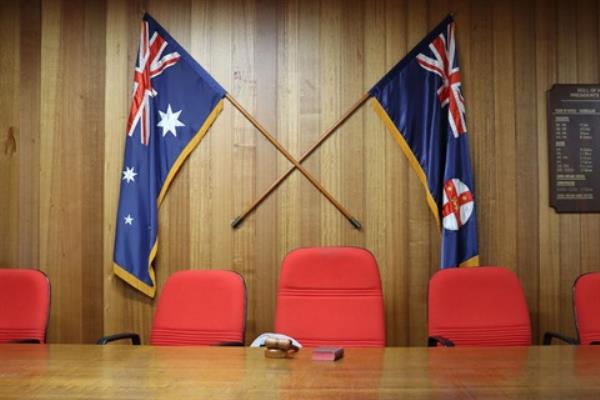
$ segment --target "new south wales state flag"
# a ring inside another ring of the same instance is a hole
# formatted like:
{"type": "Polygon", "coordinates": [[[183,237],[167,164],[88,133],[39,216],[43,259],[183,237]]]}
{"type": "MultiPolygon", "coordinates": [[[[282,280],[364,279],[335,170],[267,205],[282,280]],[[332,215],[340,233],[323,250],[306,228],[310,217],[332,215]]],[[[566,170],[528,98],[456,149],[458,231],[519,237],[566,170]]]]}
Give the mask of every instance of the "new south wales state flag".
{"type": "Polygon", "coordinates": [[[158,209],[175,175],[188,156],[198,144],[223,108],[223,98],[227,92],[147,13],[142,22],[138,55],[134,73],[133,94],[126,130],[125,153],[121,179],[119,203],[116,224],[113,272],[134,287],[150,297],[154,297],[156,290],[155,276],[152,264],[157,252],[158,242],[158,209]]]}
{"type": "Polygon", "coordinates": [[[415,170],[426,191],[426,200],[441,230],[441,268],[479,265],[474,184],[469,152],[464,100],[461,91],[461,82],[454,35],[454,21],[449,15],[378,82],[369,92],[373,98],[372,104],[407,157],[411,165],[415,170]]]}

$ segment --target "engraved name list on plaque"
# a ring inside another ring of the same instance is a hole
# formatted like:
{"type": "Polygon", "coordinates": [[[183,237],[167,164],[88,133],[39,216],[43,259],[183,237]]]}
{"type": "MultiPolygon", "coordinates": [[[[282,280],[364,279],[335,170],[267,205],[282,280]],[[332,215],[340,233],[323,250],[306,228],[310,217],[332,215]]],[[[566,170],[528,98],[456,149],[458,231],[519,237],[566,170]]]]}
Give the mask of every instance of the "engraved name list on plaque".
{"type": "Polygon", "coordinates": [[[548,92],[549,173],[550,185],[550,205],[558,212],[600,212],[600,85],[555,84],[548,92]]]}

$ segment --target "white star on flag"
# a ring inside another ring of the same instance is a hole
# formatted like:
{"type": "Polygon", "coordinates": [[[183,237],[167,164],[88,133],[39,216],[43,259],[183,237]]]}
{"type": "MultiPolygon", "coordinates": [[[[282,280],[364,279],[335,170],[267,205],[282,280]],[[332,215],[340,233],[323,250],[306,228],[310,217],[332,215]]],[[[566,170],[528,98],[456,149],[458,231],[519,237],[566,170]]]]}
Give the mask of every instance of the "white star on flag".
{"type": "Polygon", "coordinates": [[[132,225],[133,219],[134,221],[133,216],[132,218],[130,214],[128,214],[125,218],[124,216],[125,224],[132,225]]]}
{"type": "Polygon", "coordinates": [[[135,177],[137,174],[134,167],[126,167],[125,171],[121,172],[123,173],[123,177],[122,180],[126,180],[127,183],[134,182],[135,182],[135,177]]]}
{"type": "Polygon", "coordinates": [[[177,136],[176,129],[178,127],[186,126],[181,122],[180,122],[178,118],[182,111],[182,109],[174,113],[171,108],[171,105],[169,104],[166,112],[159,111],[160,116],[162,120],[156,125],[162,128],[163,131],[162,134],[163,137],[170,132],[176,137],[177,136]]]}

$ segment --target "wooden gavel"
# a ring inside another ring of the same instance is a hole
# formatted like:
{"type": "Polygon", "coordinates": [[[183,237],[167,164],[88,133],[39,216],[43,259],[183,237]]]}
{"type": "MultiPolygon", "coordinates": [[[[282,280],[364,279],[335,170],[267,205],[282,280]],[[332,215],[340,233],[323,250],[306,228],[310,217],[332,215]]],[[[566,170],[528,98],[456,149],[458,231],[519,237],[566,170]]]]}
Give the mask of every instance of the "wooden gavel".
{"type": "Polygon", "coordinates": [[[270,358],[285,358],[289,355],[298,351],[299,347],[293,344],[290,339],[280,339],[273,337],[268,337],[265,341],[265,357],[270,358]]]}

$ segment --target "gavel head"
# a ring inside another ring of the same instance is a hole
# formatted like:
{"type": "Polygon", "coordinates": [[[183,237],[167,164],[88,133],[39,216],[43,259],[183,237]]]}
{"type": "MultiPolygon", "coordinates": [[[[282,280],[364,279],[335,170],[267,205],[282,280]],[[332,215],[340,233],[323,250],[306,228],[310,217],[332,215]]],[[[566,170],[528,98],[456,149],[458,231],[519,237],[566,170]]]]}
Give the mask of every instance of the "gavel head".
{"type": "Polygon", "coordinates": [[[281,339],[274,337],[268,337],[265,341],[265,357],[270,358],[285,358],[292,353],[294,353],[299,350],[298,346],[294,345],[290,339],[281,339]]]}
{"type": "Polygon", "coordinates": [[[273,337],[268,337],[265,341],[265,346],[269,349],[276,349],[284,351],[297,351],[298,347],[294,345],[290,339],[280,339],[273,337]]]}

